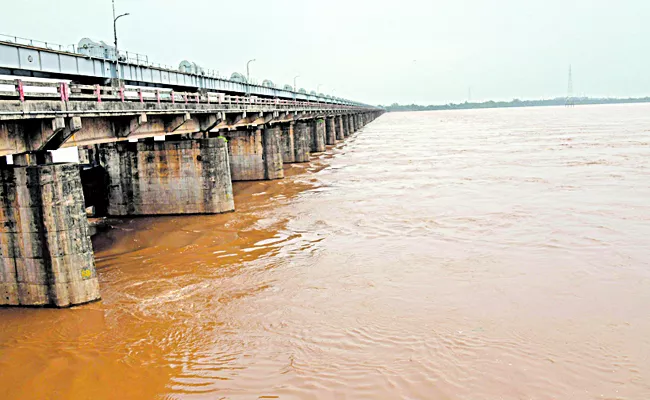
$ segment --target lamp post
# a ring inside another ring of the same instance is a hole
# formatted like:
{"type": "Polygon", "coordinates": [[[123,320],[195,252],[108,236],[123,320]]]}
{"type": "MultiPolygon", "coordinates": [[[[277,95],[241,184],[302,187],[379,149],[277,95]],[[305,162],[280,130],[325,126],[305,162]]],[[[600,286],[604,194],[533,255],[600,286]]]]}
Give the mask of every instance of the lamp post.
{"type": "Polygon", "coordinates": [[[298,75],[294,77],[294,92],[297,92],[297,86],[296,81],[297,83],[297,78],[301,77],[299,76],[301,75],[298,75]]]}
{"type": "Polygon", "coordinates": [[[256,59],[252,59],[248,61],[246,65],[247,77],[246,76],[247,82],[247,95],[250,95],[250,63],[256,61],[256,59]]]}
{"type": "Polygon", "coordinates": [[[125,13],[118,16],[115,15],[115,0],[112,0],[113,17],[114,27],[114,44],[115,48],[116,66],[116,72],[118,81],[120,79],[119,70],[119,60],[118,43],[117,36],[116,23],[119,18],[130,15],[129,13],[125,13]]]}
{"type": "Polygon", "coordinates": [[[320,87],[324,85],[321,84],[318,84],[317,87],[317,93],[320,93],[320,87]]]}

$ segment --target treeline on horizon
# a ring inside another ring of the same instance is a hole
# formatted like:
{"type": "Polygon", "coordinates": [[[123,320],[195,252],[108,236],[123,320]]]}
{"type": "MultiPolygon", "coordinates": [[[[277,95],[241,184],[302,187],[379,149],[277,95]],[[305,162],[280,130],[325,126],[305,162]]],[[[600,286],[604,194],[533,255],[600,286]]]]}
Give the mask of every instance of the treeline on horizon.
{"type": "MultiPolygon", "coordinates": [[[[389,106],[379,106],[390,112],[397,111],[420,111],[443,110],[466,109],[495,108],[522,107],[550,106],[567,105],[567,98],[553,98],[555,99],[535,100],[524,100],[514,99],[510,101],[491,101],[475,103],[476,102],[452,103],[441,105],[429,105],[425,106],[416,104],[402,105],[395,103],[389,106]]],[[[573,98],[571,103],[575,105],[602,104],[639,103],[643,103],[650,102],[650,97],[638,98],[595,98],[581,97],[579,98],[573,98]]]]}

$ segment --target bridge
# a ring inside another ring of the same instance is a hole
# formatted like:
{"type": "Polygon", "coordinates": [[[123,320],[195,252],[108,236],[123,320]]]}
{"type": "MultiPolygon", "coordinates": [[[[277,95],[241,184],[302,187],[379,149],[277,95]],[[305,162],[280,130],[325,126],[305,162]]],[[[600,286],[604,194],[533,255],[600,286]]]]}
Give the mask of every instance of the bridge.
{"type": "Polygon", "coordinates": [[[177,71],[137,60],[121,62],[84,55],[51,46],[0,40],[0,74],[11,77],[0,81],[0,306],[43,306],[68,307],[101,299],[85,208],[90,203],[105,215],[123,216],[177,214],[210,214],[234,211],[232,181],[282,179],[284,163],[308,162],[311,154],[320,152],[351,135],[382,113],[380,109],[349,100],[233,81],[207,75],[177,71]],[[64,147],[78,147],[80,163],[53,163],[51,152],[64,147]],[[36,82],[25,77],[51,79],[36,82]]]}

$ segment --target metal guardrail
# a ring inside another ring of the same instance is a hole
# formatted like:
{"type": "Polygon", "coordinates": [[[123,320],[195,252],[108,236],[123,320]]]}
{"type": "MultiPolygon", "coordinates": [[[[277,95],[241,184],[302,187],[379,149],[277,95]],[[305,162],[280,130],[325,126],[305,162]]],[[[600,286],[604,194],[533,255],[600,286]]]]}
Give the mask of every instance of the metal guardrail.
{"type": "MultiPolygon", "coordinates": [[[[50,114],[46,111],[23,111],[15,107],[19,103],[24,103],[30,101],[59,101],[65,103],[71,102],[114,103],[144,104],[149,112],[156,112],[155,104],[160,105],[163,112],[187,110],[187,106],[209,105],[220,109],[238,111],[248,108],[259,108],[279,110],[357,110],[361,107],[336,104],[308,101],[250,96],[242,96],[211,92],[177,92],[165,89],[133,87],[125,87],[117,88],[110,86],[71,84],[63,82],[25,82],[21,80],[0,80],[0,116],[43,114],[50,114]],[[2,100],[11,102],[12,108],[2,110],[2,100]],[[13,90],[1,90],[8,87],[13,90]]],[[[69,107],[64,107],[62,111],[53,111],[52,114],[69,113],[80,113],[77,111],[71,112],[63,111],[69,107]]],[[[98,111],[90,108],[87,113],[92,114],[98,111]]],[[[102,110],[103,113],[110,113],[110,110],[102,110]]],[[[115,113],[124,112],[116,109],[115,113]]]]}
{"type": "Polygon", "coordinates": [[[52,50],[62,51],[76,53],[76,47],[74,44],[66,45],[26,38],[15,36],[10,35],[0,34],[0,40],[2,41],[19,44],[36,47],[40,47],[52,50]]]}

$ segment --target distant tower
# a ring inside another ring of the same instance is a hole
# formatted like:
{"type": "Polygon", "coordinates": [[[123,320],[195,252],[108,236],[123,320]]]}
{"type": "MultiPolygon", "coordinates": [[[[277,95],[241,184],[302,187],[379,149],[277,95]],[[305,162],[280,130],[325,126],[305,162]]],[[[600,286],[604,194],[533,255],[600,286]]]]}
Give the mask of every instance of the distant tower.
{"type": "Polygon", "coordinates": [[[568,79],[568,84],[567,95],[565,103],[566,108],[567,107],[573,107],[575,104],[575,100],[573,94],[573,89],[572,70],[571,65],[569,66],[568,79]]]}

